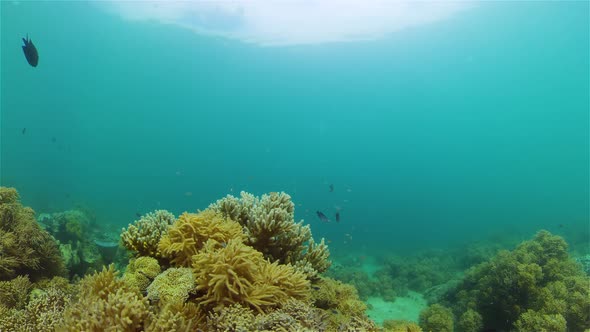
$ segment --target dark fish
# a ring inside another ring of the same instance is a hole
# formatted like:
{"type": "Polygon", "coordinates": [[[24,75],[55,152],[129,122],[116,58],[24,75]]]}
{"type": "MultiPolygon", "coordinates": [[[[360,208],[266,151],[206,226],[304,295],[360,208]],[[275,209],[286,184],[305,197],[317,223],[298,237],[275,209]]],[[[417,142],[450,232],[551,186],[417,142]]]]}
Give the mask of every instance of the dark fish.
{"type": "Polygon", "coordinates": [[[137,212],[135,214],[137,218],[140,218],[141,217],[141,213],[137,212]]]}
{"type": "Polygon", "coordinates": [[[321,288],[320,287],[316,285],[312,285],[311,288],[315,290],[320,290],[321,288]]]}
{"type": "Polygon", "coordinates": [[[53,142],[51,143],[56,143],[56,138],[54,137],[52,137],[51,141],[53,142]]]}
{"type": "Polygon", "coordinates": [[[28,62],[31,66],[36,67],[38,64],[39,57],[38,52],[32,41],[29,38],[27,34],[27,38],[22,38],[23,42],[24,42],[24,46],[22,46],[23,51],[28,62]]]}
{"type": "Polygon", "coordinates": [[[340,222],[340,213],[338,212],[336,212],[335,215],[336,222],[340,222]]]}
{"type": "Polygon", "coordinates": [[[21,132],[22,132],[23,136],[26,132],[26,128],[23,128],[21,132]]]}
{"type": "Polygon", "coordinates": [[[334,191],[334,186],[335,185],[331,184],[329,186],[329,191],[332,192],[334,191]]]}
{"type": "Polygon", "coordinates": [[[316,211],[316,213],[319,218],[322,222],[329,222],[329,220],[325,214],[324,214],[320,211],[316,211]]]}

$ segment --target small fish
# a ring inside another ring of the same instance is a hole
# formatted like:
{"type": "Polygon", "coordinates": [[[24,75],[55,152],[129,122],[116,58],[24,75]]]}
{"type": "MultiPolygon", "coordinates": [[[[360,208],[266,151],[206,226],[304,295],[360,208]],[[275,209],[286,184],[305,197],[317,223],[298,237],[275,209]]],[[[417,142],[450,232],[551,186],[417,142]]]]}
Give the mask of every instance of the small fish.
{"type": "Polygon", "coordinates": [[[22,132],[23,136],[26,132],[26,128],[27,127],[23,128],[21,132],[22,132]]]}
{"type": "Polygon", "coordinates": [[[335,185],[331,184],[329,186],[329,191],[332,192],[334,191],[334,186],[335,185]]]}
{"type": "Polygon", "coordinates": [[[322,222],[329,222],[329,220],[325,214],[324,214],[320,211],[316,211],[316,213],[319,218],[322,222]]]}
{"type": "Polygon", "coordinates": [[[335,215],[336,222],[340,222],[340,213],[338,212],[336,212],[335,215]]]}
{"type": "Polygon", "coordinates": [[[51,143],[56,143],[56,137],[52,137],[51,141],[53,142],[51,143]]]}
{"type": "Polygon", "coordinates": [[[26,38],[22,38],[24,45],[22,48],[25,55],[27,61],[31,66],[36,67],[38,64],[39,57],[38,52],[32,41],[32,40],[29,39],[28,34],[26,38]]]}
{"type": "Polygon", "coordinates": [[[311,288],[315,290],[320,290],[321,288],[320,287],[316,285],[312,285],[311,288]]]}
{"type": "Polygon", "coordinates": [[[138,219],[139,218],[141,217],[141,213],[137,212],[136,211],[135,215],[138,219]]]}

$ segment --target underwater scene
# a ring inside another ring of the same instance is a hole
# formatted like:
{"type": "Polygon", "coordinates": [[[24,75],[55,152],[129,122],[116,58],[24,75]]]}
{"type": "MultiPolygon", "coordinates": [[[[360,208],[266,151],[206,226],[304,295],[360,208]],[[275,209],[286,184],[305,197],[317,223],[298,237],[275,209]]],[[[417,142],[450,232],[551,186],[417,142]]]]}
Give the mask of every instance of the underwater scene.
{"type": "Polygon", "coordinates": [[[194,1],[3,1],[0,9],[0,332],[107,331],[220,331],[549,332],[590,332],[590,1],[395,1],[374,0],[194,1]]]}

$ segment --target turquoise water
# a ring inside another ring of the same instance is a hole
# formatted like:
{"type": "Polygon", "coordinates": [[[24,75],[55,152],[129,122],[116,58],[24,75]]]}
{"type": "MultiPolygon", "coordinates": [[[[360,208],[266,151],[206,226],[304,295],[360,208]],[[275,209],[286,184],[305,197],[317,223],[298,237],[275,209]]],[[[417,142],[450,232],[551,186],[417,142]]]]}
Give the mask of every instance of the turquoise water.
{"type": "Polygon", "coordinates": [[[244,190],[258,195],[273,191],[289,192],[296,204],[296,216],[312,224],[314,236],[330,238],[333,252],[401,250],[454,244],[501,234],[520,234],[527,239],[541,227],[577,240],[588,237],[589,208],[589,2],[482,2],[447,19],[398,31],[374,40],[331,43],[267,46],[198,34],[178,26],[150,21],[131,21],[82,2],[1,2],[1,185],[17,187],[24,202],[39,212],[56,211],[83,204],[95,212],[99,221],[124,226],[136,219],[136,214],[163,207],[177,214],[204,208],[218,198],[244,190]],[[39,67],[33,68],[26,63],[20,45],[27,32],[39,50],[39,67]],[[336,209],[341,209],[342,222],[320,223],[314,211],[321,210],[333,220],[336,209]]]}

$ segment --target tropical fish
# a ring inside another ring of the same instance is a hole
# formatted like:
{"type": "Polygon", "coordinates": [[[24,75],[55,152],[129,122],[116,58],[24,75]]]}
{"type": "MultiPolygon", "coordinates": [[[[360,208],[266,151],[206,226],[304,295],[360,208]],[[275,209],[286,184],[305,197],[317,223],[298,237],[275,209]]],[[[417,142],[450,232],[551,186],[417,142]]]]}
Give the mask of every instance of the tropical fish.
{"type": "Polygon", "coordinates": [[[27,38],[22,38],[23,42],[24,42],[24,46],[22,46],[23,51],[27,60],[27,61],[31,66],[36,67],[38,64],[39,57],[38,52],[32,41],[29,38],[27,34],[27,38]]]}
{"type": "Polygon", "coordinates": [[[22,132],[23,136],[26,132],[26,128],[23,128],[21,132],[22,132]]]}
{"type": "Polygon", "coordinates": [[[335,185],[331,184],[329,186],[329,191],[332,192],[334,191],[334,186],[335,185]]]}
{"type": "Polygon", "coordinates": [[[336,222],[340,222],[340,213],[338,212],[336,212],[335,215],[336,222]]]}
{"type": "Polygon", "coordinates": [[[325,214],[324,214],[320,211],[316,211],[316,213],[319,218],[322,222],[329,222],[329,220],[325,214]]]}

